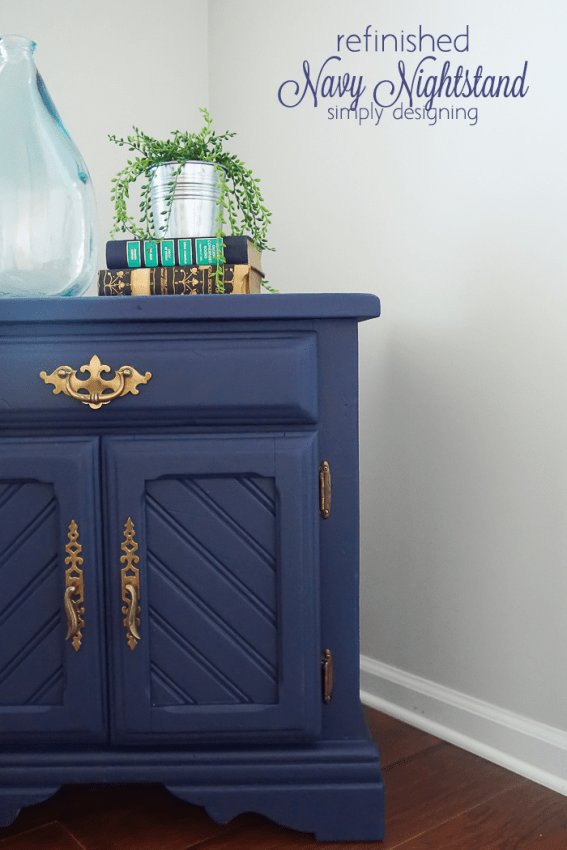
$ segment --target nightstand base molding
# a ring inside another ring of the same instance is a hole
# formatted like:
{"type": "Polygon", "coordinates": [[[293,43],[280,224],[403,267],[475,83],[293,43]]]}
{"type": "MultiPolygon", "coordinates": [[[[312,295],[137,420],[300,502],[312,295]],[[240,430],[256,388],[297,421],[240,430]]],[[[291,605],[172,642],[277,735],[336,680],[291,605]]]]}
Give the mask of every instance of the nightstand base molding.
{"type": "Polygon", "coordinates": [[[224,825],[243,812],[255,812],[291,829],[313,833],[318,841],[375,841],[384,838],[383,785],[376,748],[372,743],[362,740],[346,742],[327,741],[307,746],[226,750],[120,752],[110,749],[53,753],[32,752],[0,755],[0,826],[7,826],[15,819],[20,809],[47,799],[65,784],[161,782],[176,796],[193,804],[203,806],[212,819],[224,825]]]}

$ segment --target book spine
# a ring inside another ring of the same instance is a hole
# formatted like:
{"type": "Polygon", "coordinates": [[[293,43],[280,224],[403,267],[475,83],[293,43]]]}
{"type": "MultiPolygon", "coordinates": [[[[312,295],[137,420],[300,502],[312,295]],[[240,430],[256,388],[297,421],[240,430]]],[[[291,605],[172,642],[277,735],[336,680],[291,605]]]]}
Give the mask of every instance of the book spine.
{"type": "Polygon", "coordinates": [[[183,266],[197,264],[195,239],[187,239],[165,239],[159,242],[137,240],[127,241],[123,240],[107,242],[106,250],[107,269],[146,268],[183,266]]]}
{"type": "MultiPolygon", "coordinates": [[[[106,257],[108,269],[115,270],[131,268],[178,267],[193,265],[205,266],[218,263],[221,256],[221,239],[214,237],[193,237],[187,238],[165,239],[161,241],[125,240],[108,241],[106,245],[106,257]]],[[[224,264],[251,265],[261,272],[261,252],[247,236],[228,236],[223,238],[224,264]]]]}
{"type": "MultiPolygon", "coordinates": [[[[98,294],[103,296],[152,295],[166,295],[219,294],[216,283],[216,268],[210,265],[206,266],[161,267],[113,270],[107,269],[98,272],[98,294]]],[[[249,265],[223,264],[223,274],[224,294],[260,293],[262,275],[249,265]]]]}

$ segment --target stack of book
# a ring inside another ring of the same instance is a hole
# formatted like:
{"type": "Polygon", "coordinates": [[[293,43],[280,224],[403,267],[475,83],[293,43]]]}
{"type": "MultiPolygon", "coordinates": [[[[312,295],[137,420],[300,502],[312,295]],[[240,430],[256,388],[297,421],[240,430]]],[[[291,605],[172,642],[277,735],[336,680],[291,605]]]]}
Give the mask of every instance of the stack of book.
{"type": "Polygon", "coordinates": [[[120,240],[106,242],[107,269],[100,270],[98,274],[98,294],[106,296],[123,295],[195,294],[212,294],[219,291],[217,284],[217,269],[220,257],[224,256],[224,262],[221,266],[222,291],[226,294],[260,293],[263,276],[261,268],[261,252],[247,235],[223,236],[221,249],[221,239],[216,237],[164,239],[160,241],[120,240]]]}

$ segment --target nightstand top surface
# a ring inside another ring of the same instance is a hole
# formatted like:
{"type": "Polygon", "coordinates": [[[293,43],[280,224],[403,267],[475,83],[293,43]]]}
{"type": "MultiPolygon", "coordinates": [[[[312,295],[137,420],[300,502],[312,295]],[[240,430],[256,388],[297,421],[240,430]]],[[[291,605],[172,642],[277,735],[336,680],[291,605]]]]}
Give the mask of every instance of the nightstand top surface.
{"type": "Polygon", "coordinates": [[[356,319],[360,321],[380,316],[380,302],[376,295],[361,293],[320,294],[274,294],[221,296],[217,295],[171,296],[64,297],[39,299],[25,298],[12,298],[0,299],[0,324],[18,322],[107,321],[155,320],[192,321],[298,319],[356,319]]]}

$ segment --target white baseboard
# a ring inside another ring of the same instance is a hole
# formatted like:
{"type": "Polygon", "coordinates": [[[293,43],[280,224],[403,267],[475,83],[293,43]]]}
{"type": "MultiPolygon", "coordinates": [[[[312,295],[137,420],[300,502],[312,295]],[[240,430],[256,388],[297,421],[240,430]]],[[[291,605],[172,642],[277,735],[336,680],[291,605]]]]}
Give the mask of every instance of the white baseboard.
{"type": "Polygon", "coordinates": [[[553,790],[567,796],[567,732],[540,723],[365,656],[361,656],[361,699],[363,703],[430,733],[553,790]]]}

